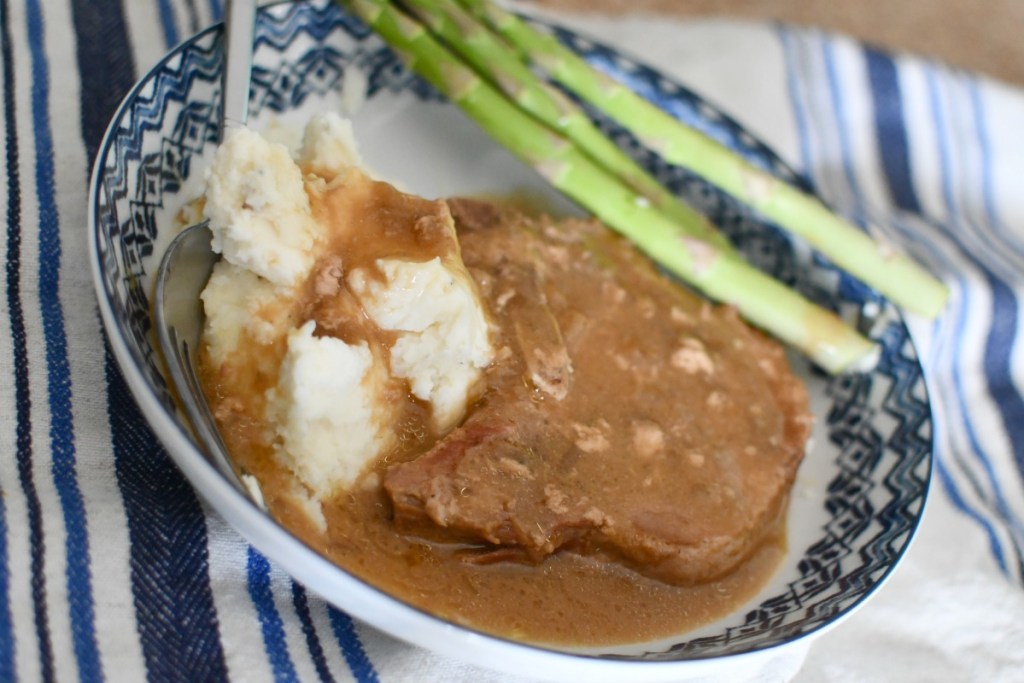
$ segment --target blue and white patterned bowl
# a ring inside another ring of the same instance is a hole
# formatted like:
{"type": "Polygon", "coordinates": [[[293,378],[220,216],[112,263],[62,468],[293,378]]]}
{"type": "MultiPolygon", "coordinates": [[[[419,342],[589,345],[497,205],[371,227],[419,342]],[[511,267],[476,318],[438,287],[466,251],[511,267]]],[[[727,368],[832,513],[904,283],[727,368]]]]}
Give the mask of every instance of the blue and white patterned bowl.
{"type": "MultiPolygon", "coordinates": [[[[336,606],[392,635],[440,652],[520,674],[612,680],[676,679],[719,672],[724,662],[757,665],[784,646],[803,643],[850,614],[889,576],[910,543],[925,501],[931,470],[931,415],[922,371],[905,325],[887,304],[695,177],[661,163],[619,130],[608,129],[673,189],[702,208],[754,262],[811,297],[853,318],[873,309],[871,333],[883,349],[874,371],[829,379],[796,357],[793,365],[808,380],[817,421],[811,449],[796,482],[789,519],[789,551],[773,581],[743,608],[715,624],[665,641],[584,653],[543,649],[483,635],[437,619],[376,590],[319,557],[256,508],[216,471],[192,442],[176,409],[154,343],[150,303],[154,275],[162,252],[177,228],[176,212],[201,192],[203,171],[217,140],[222,34],[215,26],[178,47],[139,82],[120,107],[99,150],[91,186],[90,229],[96,288],[111,345],[140,407],[175,462],[205,499],[267,557],[336,606]]],[[[252,125],[302,123],[314,110],[349,109],[368,165],[383,177],[424,195],[525,191],[560,201],[534,174],[488,140],[454,108],[408,71],[364,25],[327,0],[273,5],[260,12],[251,106],[252,125]]],[[[559,36],[594,62],[758,164],[791,181],[802,183],[773,153],[733,121],[683,87],[609,49],[556,27],[559,36]]]]}

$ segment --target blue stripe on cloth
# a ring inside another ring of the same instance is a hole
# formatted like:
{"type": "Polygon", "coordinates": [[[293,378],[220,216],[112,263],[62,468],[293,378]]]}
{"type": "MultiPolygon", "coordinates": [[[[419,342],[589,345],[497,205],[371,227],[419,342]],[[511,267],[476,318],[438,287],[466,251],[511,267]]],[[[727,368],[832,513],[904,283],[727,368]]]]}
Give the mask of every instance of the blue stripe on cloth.
{"type": "Polygon", "coordinates": [[[106,128],[121,100],[135,82],[135,67],[133,55],[128,47],[127,28],[121,1],[95,2],[91,0],[72,0],[72,17],[76,39],[76,55],[80,87],[80,121],[87,155],[88,167],[91,168],[106,128]]]}
{"type": "MultiPolygon", "coordinates": [[[[967,229],[953,185],[953,162],[950,147],[952,140],[945,108],[942,103],[935,68],[928,68],[926,78],[932,112],[936,123],[942,182],[942,194],[952,226],[947,232],[960,248],[963,255],[979,273],[983,275],[990,287],[1005,287],[979,256],[965,244],[959,232],[967,229]]],[[[996,500],[983,499],[993,506],[1003,521],[1019,529],[1019,522],[1015,520],[1008,505],[989,453],[980,442],[975,425],[972,421],[970,403],[966,395],[960,363],[951,363],[954,389],[958,407],[964,418],[964,430],[975,459],[987,476],[989,488],[996,500]]],[[[955,358],[964,357],[966,336],[958,330],[964,329],[970,304],[965,295],[962,308],[958,312],[955,339],[955,358]]],[[[995,319],[990,317],[990,328],[985,339],[990,340],[995,319]]],[[[997,305],[995,292],[993,291],[993,313],[997,305]]],[[[1015,542],[1018,557],[1023,549],[1015,542]]],[[[1012,300],[1013,295],[1006,290],[1012,300]]]]}
{"type": "Polygon", "coordinates": [[[805,110],[799,103],[800,93],[797,70],[795,66],[797,62],[796,56],[796,49],[792,32],[784,26],[780,26],[778,33],[787,65],[786,72],[786,82],[798,135],[804,171],[803,175],[805,176],[810,187],[814,188],[814,179],[808,174],[809,164],[812,157],[810,136],[806,134],[809,127],[805,110]]]}
{"type": "Polygon", "coordinates": [[[988,538],[991,551],[1000,567],[1006,572],[1006,561],[999,541],[991,524],[964,501],[957,486],[941,458],[937,460],[935,469],[953,505],[968,517],[976,522],[983,530],[988,538]]]}
{"type": "Polygon", "coordinates": [[[329,670],[323,648],[312,620],[306,592],[302,585],[292,580],[292,591],[293,605],[300,622],[310,655],[320,680],[326,683],[333,681],[334,679],[329,670]]]}
{"type": "Polygon", "coordinates": [[[222,4],[220,0],[210,0],[211,17],[214,22],[218,22],[222,20],[224,15],[223,10],[222,4]]]}
{"type": "MultiPolygon", "coordinates": [[[[107,348],[106,362],[108,415],[110,421],[117,482],[123,497],[130,542],[131,585],[141,646],[150,680],[224,680],[227,676],[227,668],[218,635],[218,625],[208,575],[207,537],[203,512],[193,491],[146,426],[107,348]]],[[[134,65],[121,3],[74,0],[72,8],[76,34],[78,67],[82,84],[80,105],[83,137],[90,159],[94,158],[107,124],[122,97],[134,83],[134,65]]]]}
{"type": "MultiPolygon", "coordinates": [[[[911,179],[909,141],[904,123],[903,100],[895,62],[890,56],[869,49],[866,53],[866,60],[873,99],[878,148],[889,190],[893,201],[898,208],[917,214],[921,214],[921,206],[911,179]]],[[[994,328],[1002,325],[1002,316],[993,315],[994,328]]],[[[996,341],[1000,349],[1010,349],[1004,338],[996,341]]],[[[1002,335],[989,336],[989,342],[1002,335]]],[[[985,186],[989,185],[991,180],[985,180],[985,186]]],[[[1015,306],[1011,313],[1016,316],[1015,306]]]]}
{"type": "MultiPolygon", "coordinates": [[[[921,214],[921,205],[913,186],[909,141],[904,119],[902,94],[896,64],[889,56],[869,50],[865,56],[874,107],[874,117],[880,156],[892,200],[900,209],[921,214]]],[[[954,362],[954,401],[966,419],[965,432],[996,497],[995,504],[1005,519],[1009,518],[1009,510],[990,462],[977,440],[963,393],[962,378],[954,362]]],[[[991,543],[993,555],[1005,572],[1008,566],[1006,554],[990,519],[970,506],[963,497],[948,469],[944,469],[943,485],[955,505],[969,517],[982,526],[991,543]]],[[[962,241],[951,235],[966,259],[986,277],[991,288],[997,289],[1003,285],[963,246],[962,241]]],[[[961,279],[963,296],[953,316],[955,329],[960,329],[970,305],[970,292],[966,282],[961,279]]],[[[981,500],[988,500],[974,474],[958,452],[948,456],[961,463],[968,482],[981,500]]],[[[944,192],[951,217],[955,209],[948,178],[949,150],[943,147],[940,152],[945,180],[944,192]]],[[[963,335],[954,333],[950,342],[957,357],[963,353],[963,335]]],[[[943,116],[933,92],[932,108],[939,130],[943,128],[943,116]]],[[[1020,565],[1021,550],[1015,543],[1013,549],[1020,565]]],[[[1001,318],[992,317],[994,326],[1001,318]]]]}
{"type": "Polygon", "coordinates": [[[5,491],[0,487],[0,681],[15,681],[14,651],[15,647],[15,640],[10,603],[10,567],[8,559],[8,547],[7,543],[8,531],[5,491]]]}
{"type": "Polygon", "coordinates": [[[854,166],[854,156],[849,136],[849,132],[851,127],[846,115],[847,110],[843,103],[843,94],[840,88],[840,81],[836,68],[836,59],[833,40],[825,36],[822,40],[822,52],[827,74],[827,82],[829,97],[837,123],[836,127],[843,172],[847,187],[855,203],[854,209],[858,218],[863,218],[864,209],[863,196],[854,166]]]}
{"type": "MultiPolygon", "coordinates": [[[[993,557],[1004,572],[1008,571],[1009,563],[997,530],[991,519],[966,500],[957,481],[950,471],[947,460],[959,466],[962,478],[975,497],[983,501],[987,499],[974,472],[963,460],[955,446],[950,447],[949,438],[938,440],[935,444],[935,468],[940,474],[940,481],[953,505],[981,527],[989,541],[993,557]]],[[[947,328],[957,329],[958,322],[966,308],[961,301],[953,314],[948,314],[934,322],[932,335],[935,340],[932,352],[933,366],[940,364],[953,353],[947,349],[956,345],[955,334],[947,332],[947,328]]],[[[949,272],[953,272],[955,265],[941,250],[928,245],[927,250],[932,260],[949,272]]],[[[951,285],[952,299],[962,298],[959,293],[966,292],[970,285],[967,278],[961,276],[951,285]]],[[[956,401],[948,396],[949,390],[942,391],[940,387],[932,387],[933,399],[941,398],[945,401],[956,401]]],[[[935,434],[949,434],[952,428],[940,423],[941,415],[936,414],[935,434]]],[[[1024,572],[1024,561],[1019,548],[1011,543],[1015,561],[1020,570],[1024,572]]]]}
{"type": "Polygon", "coordinates": [[[264,648],[271,666],[275,681],[298,681],[297,675],[289,653],[282,620],[274,602],[269,562],[260,554],[249,546],[247,564],[247,575],[250,598],[256,607],[264,642],[264,648]]]}
{"type": "Polygon", "coordinates": [[[188,14],[188,34],[196,34],[201,28],[198,11],[195,0],[183,0],[188,14]]]}
{"type": "MultiPolygon", "coordinates": [[[[992,328],[986,342],[984,354],[984,370],[990,393],[1001,415],[1003,426],[1011,442],[1011,448],[1019,474],[1024,479],[1024,398],[1014,385],[1012,377],[1012,353],[1019,331],[1018,301],[1012,290],[1001,282],[990,282],[993,291],[992,308],[992,328]]],[[[971,83],[970,100],[975,123],[975,131],[982,157],[982,183],[986,222],[1002,240],[1002,247],[1021,253],[1021,246],[999,217],[995,203],[991,146],[984,105],[977,83],[971,83]]]]}
{"type": "MultiPolygon", "coordinates": [[[[953,320],[947,332],[948,344],[953,350],[949,353],[949,365],[953,376],[952,399],[962,416],[966,435],[971,445],[972,454],[963,453],[953,445],[951,449],[950,457],[961,464],[961,469],[977,498],[984,502],[988,502],[988,497],[980,483],[970,462],[964,456],[977,455],[977,444],[960,386],[958,364],[956,360],[963,352],[963,335],[957,331],[962,329],[968,313],[972,306],[972,299],[970,295],[970,284],[961,278],[961,295],[959,303],[952,312],[946,314],[953,320]]],[[[950,477],[945,481],[947,490],[951,496],[960,500],[958,507],[967,513],[969,517],[982,525],[986,533],[992,539],[994,555],[1003,571],[1008,572],[1004,550],[990,518],[967,504],[959,490],[954,490],[958,485],[954,477],[950,477]]],[[[949,431],[955,428],[950,426],[949,431]]]]}
{"type": "Polygon", "coordinates": [[[941,179],[941,192],[946,209],[949,222],[957,220],[959,209],[953,193],[950,168],[952,168],[951,151],[947,138],[948,131],[947,118],[945,110],[941,102],[941,96],[937,81],[938,76],[935,68],[926,65],[925,74],[930,108],[936,129],[936,144],[939,157],[939,164],[941,179]]]}
{"type": "Polygon", "coordinates": [[[107,402],[117,480],[123,497],[131,550],[131,580],[139,637],[150,681],[220,681],[228,678],[209,577],[206,527],[202,509],[192,488],[159,445],[158,441],[148,428],[107,346],[106,352],[107,402]]]}
{"type": "Polygon", "coordinates": [[[328,605],[328,614],[333,631],[348,665],[357,681],[361,683],[379,683],[378,675],[365,651],[351,619],[347,614],[333,607],[328,605]]]}
{"type": "Polygon", "coordinates": [[[165,46],[169,49],[177,45],[180,40],[180,34],[177,27],[173,8],[170,0],[158,0],[158,4],[159,14],[163,31],[165,46]]]}
{"type": "MultiPolygon", "coordinates": [[[[8,173],[7,239],[8,247],[6,275],[8,279],[8,305],[12,297],[20,302],[19,287],[11,288],[11,269],[18,271],[19,255],[15,256],[13,266],[11,259],[11,228],[20,213],[20,204],[17,189],[19,183],[17,138],[14,123],[14,91],[12,53],[9,29],[7,2],[0,2],[0,57],[2,57],[4,82],[3,105],[5,120],[5,144],[8,173]]],[[[10,604],[10,566],[8,560],[6,506],[7,498],[6,491],[0,488],[0,680],[13,682],[15,672],[14,659],[15,643],[10,604]]],[[[27,378],[26,350],[23,320],[17,325],[14,318],[21,318],[21,310],[9,308],[12,340],[15,351],[13,361],[15,376],[16,405],[15,409],[17,458],[23,450],[23,439],[29,434],[22,426],[23,420],[27,422],[27,413],[22,407],[21,386],[27,391],[27,378]],[[20,327],[20,335],[15,333],[16,327],[20,327]]],[[[18,250],[16,241],[13,249],[18,250]]]]}
{"type": "Polygon", "coordinates": [[[1014,293],[1006,284],[987,273],[992,293],[992,326],[985,345],[983,363],[988,389],[1000,415],[1003,426],[1011,442],[1011,448],[1019,474],[1024,479],[1024,399],[1014,385],[1012,370],[1012,355],[1019,329],[1018,302],[1014,293]]]}
{"type": "Polygon", "coordinates": [[[979,147],[982,159],[981,168],[981,178],[983,195],[982,199],[986,222],[1002,240],[1002,247],[1010,249],[1018,256],[1024,256],[1024,242],[1014,231],[1009,230],[998,214],[995,201],[995,184],[993,180],[994,171],[991,138],[987,121],[986,108],[983,101],[981,89],[977,80],[972,79],[967,83],[968,98],[974,121],[975,137],[979,147]]]}
{"type": "Polygon", "coordinates": [[[45,682],[54,681],[54,660],[49,630],[45,578],[45,556],[41,506],[32,475],[33,463],[33,447],[31,435],[31,400],[25,319],[21,301],[21,230],[20,160],[15,109],[15,88],[9,0],[0,0],[0,55],[3,67],[6,167],[7,171],[6,252],[5,268],[6,280],[6,297],[11,335],[15,401],[15,454],[20,485],[25,496],[29,547],[31,599],[39,657],[40,677],[45,682]]]}
{"type": "MultiPolygon", "coordinates": [[[[956,410],[964,415],[964,430],[971,446],[970,450],[959,448],[951,441],[955,428],[950,426],[938,432],[951,435],[937,444],[937,461],[945,465],[947,477],[942,482],[950,498],[961,511],[982,527],[992,546],[993,556],[1004,573],[1024,578],[1024,552],[1019,541],[1011,535],[1005,544],[1000,538],[1002,529],[993,519],[1009,522],[1011,517],[998,484],[998,478],[988,459],[971,458],[976,452],[976,437],[962,398],[955,383],[959,380],[959,369],[953,369],[954,381],[952,387],[940,387],[940,396],[948,403],[956,403],[956,410]],[[995,486],[995,502],[979,480],[976,461],[980,465],[983,472],[995,486]],[[968,488],[978,502],[972,504],[967,501],[962,491],[968,488]],[[951,470],[951,465],[956,465],[959,481],[951,470]]],[[[972,285],[969,278],[961,276],[956,283],[960,296],[960,303],[947,317],[947,323],[939,322],[940,331],[935,336],[937,340],[933,353],[938,365],[945,367],[956,366],[956,359],[962,352],[962,336],[954,331],[961,329],[971,306],[968,291],[972,285]]],[[[947,257],[938,256],[947,271],[955,267],[947,257]]]]}
{"type": "MultiPolygon", "coordinates": [[[[893,144],[892,153],[881,157],[883,164],[888,159],[902,158],[906,163],[885,166],[885,172],[893,196],[902,196],[901,201],[908,206],[919,206],[913,187],[908,140],[903,121],[890,120],[887,130],[887,142],[879,144],[893,144]]],[[[838,120],[836,134],[840,136],[840,144],[843,156],[843,169],[848,178],[852,178],[852,165],[849,159],[850,147],[844,140],[845,132],[842,128],[841,114],[844,110],[840,91],[835,81],[837,76],[834,66],[829,66],[827,75],[830,82],[826,84],[833,99],[833,110],[838,120]]],[[[969,508],[958,490],[949,493],[971,518],[983,525],[987,534],[993,541],[993,554],[1005,569],[1005,555],[997,534],[989,519],[977,511],[969,508]]],[[[874,86],[882,84],[888,87],[888,92],[879,90],[873,93],[875,103],[887,97],[902,98],[897,78],[887,80],[877,77],[886,75],[876,62],[874,79],[869,77],[869,85],[874,86]]],[[[800,57],[796,50],[794,42],[788,35],[784,35],[784,45],[790,73],[796,72],[800,57]]],[[[790,85],[793,111],[799,112],[801,108],[799,83],[794,79],[790,85]]],[[[798,131],[802,141],[810,136],[809,128],[810,122],[802,111],[796,118],[800,124],[798,131]]],[[[805,167],[812,170],[816,165],[812,156],[804,158],[805,167]]],[[[809,154],[810,146],[806,141],[801,148],[809,154]]],[[[946,477],[943,482],[954,484],[952,478],[946,477]]],[[[876,55],[877,59],[888,59],[881,55],[876,55]]],[[[881,114],[876,110],[876,122],[881,114]]]]}
{"type": "Polygon", "coordinates": [[[50,83],[49,65],[45,51],[45,22],[39,0],[27,0],[27,17],[32,69],[32,116],[35,146],[35,182],[39,213],[39,301],[44,333],[50,420],[51,471],[62,509],[65,531],[65,575],[72,640],[81,681],[101,681],[103,676],[96,639],[89,540],[85,508],[77,477],[77,463],[72,406],[72,386],[65,325],[59,290],[62,251],[60,239],[60,220],[56,203],[53,140],[49,113],[50,83]]]}
{"type": "Polygon", "coordinates": [[[875,50],[864,51],[872,100],[878,150],[890,195],[896,207],[914,213],[920,213],[920,203],[911,181],[909,143],[904,122],[903,102],[896,65],[892,58],[875,50]]]}

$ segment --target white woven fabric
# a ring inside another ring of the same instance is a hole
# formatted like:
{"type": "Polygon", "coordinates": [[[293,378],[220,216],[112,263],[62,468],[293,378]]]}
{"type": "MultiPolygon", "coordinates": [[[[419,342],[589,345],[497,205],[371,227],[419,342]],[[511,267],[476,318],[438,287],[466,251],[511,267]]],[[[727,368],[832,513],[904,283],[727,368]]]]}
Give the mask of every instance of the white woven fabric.
{"type": "MultiPolygon", "coordinates": [[[[223,0],[0,0],[0,122],[4,263],[0,284],[0,680],[213,680],[505,681],[510,679],[415,649],[357,624],[306,592],[247,546],[232,529],[201,506],[142,421],[105,345],[85,255],[88,167],[115,106],[133,82],[171,46],[221,16],[223,0]],[[145,537],[128,520],[149,514],[145,537]],[[190,601],[176,600],[185,584],[190,601]]],[[[850,41],[809,30],[754,24],[673,21],[662,17],[598,18],[558,14],[559,20],[651,63],[721,106],[809,177],[828,202],[857,219],[867,219],[938,273],[952,289],[951,305],[937,322],[911,321],[935,403],[936,476],[921,532],[897,574],[868,605],[803,651],[776,660],[757,677],[765,681],[1011,681],[1024,671],[1024,401],[1024,347],[1019,338],[1024,276],[1024,92],[911,57],[878,54],[850,41]]]]}

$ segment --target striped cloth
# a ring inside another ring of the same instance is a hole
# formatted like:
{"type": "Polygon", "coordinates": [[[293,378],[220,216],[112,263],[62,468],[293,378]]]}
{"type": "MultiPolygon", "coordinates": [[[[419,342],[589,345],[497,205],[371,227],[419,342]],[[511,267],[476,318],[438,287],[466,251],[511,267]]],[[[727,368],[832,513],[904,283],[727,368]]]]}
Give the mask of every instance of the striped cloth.
{"type": "MultiPolygon", "coordinates": [[[[87,176],[105,127],[124,93],[169,47],[220,17],[225,0],[0,0],[0,73],[5,264],[0,281],[0,681],[204,680],[508,680],[405,645],[355,622],[287,578],[202,505],[143,422],[104,340],[86,257],[87,176]]],[[[1024,397],[1024,343],[1017,337],[1024,290],[1024,92],[906,56],[892,57],[822,33],[774,26],[636,18],[613,21],[562,15],[559,19],[662,68],[722,106],[806,173],[828,202],[900,243],[949,283],[953,298],[938,322],[911,321],[935,402],[937,479],[920,534],[900,571],[868,606],[812,646],[807,659],[771,673],[773,680],[1012,680],[1024,669],[1024,397]]]]}

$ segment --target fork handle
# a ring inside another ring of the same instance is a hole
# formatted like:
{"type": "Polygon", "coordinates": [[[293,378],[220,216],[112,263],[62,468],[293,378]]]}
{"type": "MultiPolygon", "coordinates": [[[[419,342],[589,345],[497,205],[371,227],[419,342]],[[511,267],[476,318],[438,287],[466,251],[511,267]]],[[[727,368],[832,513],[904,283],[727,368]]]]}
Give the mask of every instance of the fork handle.
{"type": "Polygon", "coordinates": [[[221,98],[222,130],[234,125],[243,125],[247,123],[257,4],[257,0],[229,0],[226,7],[224,60],[221,98]]]}

